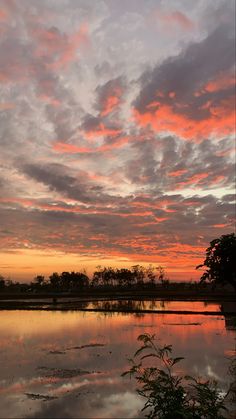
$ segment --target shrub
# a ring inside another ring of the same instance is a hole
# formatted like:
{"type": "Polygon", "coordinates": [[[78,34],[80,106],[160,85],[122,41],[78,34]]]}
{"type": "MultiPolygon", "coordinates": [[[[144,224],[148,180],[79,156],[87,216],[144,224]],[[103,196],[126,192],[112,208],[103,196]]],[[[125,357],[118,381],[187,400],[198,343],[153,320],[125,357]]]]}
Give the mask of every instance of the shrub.
{"type": "Polygon", "coordinates": [[[189,376],[180,376],[175,373],[175,365],[185,358],[180,357],[172,358],[172,345],[158,346],[155,340],[155,335],[143,334],[138,337],[138,341],[142,342],[142,346],[138,349],[134,355],[134,359],[130,359],[131,366],[129,370],[123,373],[122,376],[129,375],[137,380],[138,384],[137,393],[146,399],[143,409],[148,411],[146,416],[150,419],[224,419],[223,413],[227,410],[225,406],[224,399],[219,390],[215,381],[201,381],[189,376]],[[144,364],[148,358],[152,361],[153,366],[145,366],[144,364]]]}

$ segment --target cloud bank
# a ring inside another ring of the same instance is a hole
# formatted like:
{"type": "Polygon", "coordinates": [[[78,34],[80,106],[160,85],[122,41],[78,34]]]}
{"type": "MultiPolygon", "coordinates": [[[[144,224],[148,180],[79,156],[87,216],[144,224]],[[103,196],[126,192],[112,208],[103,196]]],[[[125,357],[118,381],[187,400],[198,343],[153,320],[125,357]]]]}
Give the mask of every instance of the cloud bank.
{"type": "MultiPolygon", "coordinates": [[[[165,3],[139,0],[123,5],[113,1],[28,1],[0,0],[1,35],[0,42],[0,142],[1,146],[0,163],[0,253],[2,260],[11,254],[11,264],[0,263],[1,274],[23,277],[40,271],[40,266],[33,266],[33,259],[29,256],[37,252],[54,259],[56,271],[58,258],[63,256],[66,263],[70,254],[81,264],[101,264],[108,260],[113,264],[155,263],[164,265],[172,278],[195,276],[194,267],[204,258],[204,250],[210,240],[219,235],[231,232],[234,225],[234,188],[235,156],[234,152],[235,106],[234,92],[235,78],[234,1],[219,1],[190,5],[169,0],[165,3]],[[15,255],[23,255],[21,265],[15,255]]],[[[46,263],[42,271],[49,272],[46,263]]]]}

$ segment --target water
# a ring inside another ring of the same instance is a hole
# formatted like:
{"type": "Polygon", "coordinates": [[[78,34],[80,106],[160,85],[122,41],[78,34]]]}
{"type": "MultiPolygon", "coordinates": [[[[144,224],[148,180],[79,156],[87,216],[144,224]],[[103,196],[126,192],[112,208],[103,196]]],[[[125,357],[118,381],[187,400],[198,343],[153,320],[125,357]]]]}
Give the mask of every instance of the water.
{"type": "MultiPolygon", "coordinates": [[[[218,311],[219,305],[213,304],[207,305],[200,302],[191,302],[197,314],[173,314],[157,313],[145,314],[103,313],[70,311],[66,312],[54,311],[1,311],[0,336],[0,418],[130,418],[145,417],[140,411],[143,406],[143,400],[135,393],[135,382],[121,377],[121,373],[127,369],[129,365],[127,360],[139,346],[136,339],[139,334],[147,332],[156,335],[164,343],[172,344],[175,356],[184,356],[185,360],[178,366],[178,372],[199,376],[217,379],[224,390],[233,379],[227,373],[229,363],[228,359],[235,349],[235,332],[230,317],[226,319],[221,315],[200,315],[196,311],[218,311]]],[[[164,303],[168,309],[186,306],[185,302],[164,303]]]]}

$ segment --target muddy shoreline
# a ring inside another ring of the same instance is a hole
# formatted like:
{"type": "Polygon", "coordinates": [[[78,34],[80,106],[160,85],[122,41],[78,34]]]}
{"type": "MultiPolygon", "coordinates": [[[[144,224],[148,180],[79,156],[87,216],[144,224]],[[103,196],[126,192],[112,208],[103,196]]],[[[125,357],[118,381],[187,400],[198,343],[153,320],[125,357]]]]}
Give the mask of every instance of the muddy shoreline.
{"type": "Polygon", "coordinates": [[[236,296],[228,293],[207,293],[183,292],[167,292],[167,290],[157,291],[159,292],[141,292],[105,293],[89,293],[77,295],[73,294],[59,294],[55,293],[39,294],[0,294],[0,310],[33,310],[56,311],[75,311],[113,313],[138,313],[143,314],[147,313],[170,314],[191,314],[214,315],[236,315],[236,296]],[[188,310],[171,310],[159,308],[157,309],[153,308],[147,309],[144,307],[126,307],[121,305],[127,301],[132,303],[146,301],[144,300],[156,301],[154,300],[167,301],[179,301],[194,302],[194,301],[220,304],[221,310],[217,311],[204,310],[200,311],[188,310]],[[88,307],[88,303],[102,303],[105,307],[88,307]],[[118,307],[107,306],[108,302],[118,301],[118,307]]]}
{"type": "Polygon", "coordinates": [[[31,299],[35,300],[57,298],[58,300],[64,298],[76,298],[82,301],[93,301],[105,299],[113,300],[124,299],[138,300],[153,299],[158,299],[185,301],[236,301],[236,293],[232,291],[204,290],[168,289],[159,288],[151,290],[136,290],[138,289],[130,290],[89,290],[77,292],[40,292],[36,293],[32,292],[22,292],[18,293],[1,291],[0,296],[0,301],[5,300],[26,300],[31,299]]]}

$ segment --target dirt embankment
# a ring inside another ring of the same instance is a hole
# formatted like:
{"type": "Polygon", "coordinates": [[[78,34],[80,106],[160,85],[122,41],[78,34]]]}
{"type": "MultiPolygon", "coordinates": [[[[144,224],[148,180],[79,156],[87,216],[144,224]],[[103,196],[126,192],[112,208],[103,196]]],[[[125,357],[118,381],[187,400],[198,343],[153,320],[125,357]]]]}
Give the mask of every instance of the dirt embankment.
{"type": "Polygon", "coordinates": [[[162,310],[162,307],[150,309],[145,307],[138,303],[146,300],[181,301],[200,301],[219,304],[220,308],[214,311],[208,309],[201,311],[201,314],[219,315],[221,313],[232,314],[236,315],[236,298],[235,294],[227,292],[198,292],[190,290],[172,290],[161,289],[157,290],[131,290],[115,292],[108,291],[90,292],[80,292],[80,294],[64,293],[60,293],[16,294],[10,294],[2,293],[0,296],[0,310],[58,310],[62,311],[71,310],[102,312],[151,313],[165,313],[194,314],[197,312],[184,308],[180,310],[175,310],[166,308],[162,310]],[[113,304],[115,300],[118,304],[113,304]]]}

